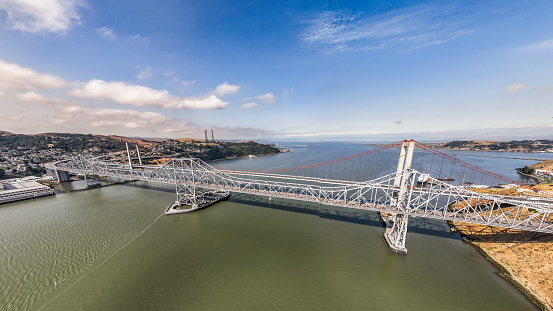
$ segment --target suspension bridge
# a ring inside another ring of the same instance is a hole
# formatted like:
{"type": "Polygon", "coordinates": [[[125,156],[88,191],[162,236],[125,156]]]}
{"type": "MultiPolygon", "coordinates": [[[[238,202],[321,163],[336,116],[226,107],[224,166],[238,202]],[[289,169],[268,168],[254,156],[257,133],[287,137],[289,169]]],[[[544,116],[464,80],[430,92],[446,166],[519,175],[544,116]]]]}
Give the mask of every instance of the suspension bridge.
{"type": "MultiPolygon", "coordinates": [[[[116,163],[99,158],[88,158],[81,156],[45,165],[48,171],[60,181],[69,176],[69,172],[84,175],[95,175],[117,177],[126,179],[175,184],[177,199],[173,205],[188,205],[191,211],[204,207],[214,202],[213,193],[229,193],[234,192],[313,202],[321,204],[364,210],[383,212],[390,215],[384,238],[390,250],[400,254],[407,254],[405,244],[409,216],[456,221],[553,234],[553,206],[542,203],[479,192],[478,189],[517,183],[509,179],[477,167],[427,146],[412,140],[400,142],[336,160],[303,166],[268,170],[242,171],[217,169],[199,159],[191,158],[175,158],[163,165],[143,165],[139,155],[139,164],[133,164],[129,150],[127,163],[116,163]]],[[[524,186],[537,194],[552,194],[524,186]]]]}

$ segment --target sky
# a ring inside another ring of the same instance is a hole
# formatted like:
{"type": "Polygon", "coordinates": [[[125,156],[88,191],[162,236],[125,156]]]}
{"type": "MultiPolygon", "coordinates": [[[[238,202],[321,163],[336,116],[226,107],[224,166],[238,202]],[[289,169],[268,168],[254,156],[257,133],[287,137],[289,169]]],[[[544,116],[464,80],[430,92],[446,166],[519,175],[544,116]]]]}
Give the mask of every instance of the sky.
{"type": "Polygon", "coordinates": [[[81,0],[0,0],[0,130],[26,134],[61,132],[168,138],[204,138],[204,130],[213,130],[216,139],[325,141],[330,140],[363,141],[395,141],[405,139],[425,141],[443,141],[459,139],[496,140],[553,138],[553,1],[370,1],[318,1],[134,0],[103,1],[81,0]]]}

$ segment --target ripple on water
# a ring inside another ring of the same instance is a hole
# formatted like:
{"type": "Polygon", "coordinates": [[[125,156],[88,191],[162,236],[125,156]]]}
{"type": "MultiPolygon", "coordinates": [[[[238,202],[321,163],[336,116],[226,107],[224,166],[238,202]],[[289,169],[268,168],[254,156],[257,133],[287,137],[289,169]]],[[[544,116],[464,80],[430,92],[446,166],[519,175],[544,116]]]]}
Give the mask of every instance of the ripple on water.
{"type": "Polygon", "coordinates": [[[0,300],[7,310],[22,310],[35,309],[53,297],[54,294],[72,284],[82,273],[91,268],[141,232],[163,211],[165,202],[169,202],[168,193],[122,186],[113,186],[88,191],[76,192],[37,199],[5,204],[0,207],[0,265],[2,269],[0,280],[3,288],[0,292],[0,300]],[[125,187],[125,196],[117,196],[118,187],[125,187]],[[132,200],[133,195],[140,195],[141,201],[132,200]],[[144,197],[144,191],[152,193],[144,197]]]}

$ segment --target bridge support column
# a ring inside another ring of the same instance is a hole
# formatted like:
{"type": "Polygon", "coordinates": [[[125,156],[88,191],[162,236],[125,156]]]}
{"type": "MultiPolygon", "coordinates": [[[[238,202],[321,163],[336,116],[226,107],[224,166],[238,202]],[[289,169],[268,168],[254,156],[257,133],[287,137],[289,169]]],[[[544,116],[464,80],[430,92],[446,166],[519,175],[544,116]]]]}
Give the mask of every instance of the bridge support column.
{"type": "Polygon", "coordinates": [[[130,170],[133,170],[132,161],[129,148],[128,142],[126,142],[126,146],[128,158],[129,166],[130,170]]]}
{"type": "Polygon", "coordinates": [[[406,237],[408,220],[408,215],[402,214],[396,214],[394,218],[392,228],[386,228],[386,231],[384,235],[384,238],[388,248],[390,251],[398,254],[405,255],[407,254],[407,249],[405,246],[406,237]]]}
{"type": "Polygon", "coordinates": [[[194,185],[189,185],[185,183],[176,183],[176,189],[177,199],[174,203],[179,206],[182,205],[189,205],[193,208],[198,208],[202,207],[202,204],[206,202],[204,197],[204,193],[194,185]]]}
{"type": "MultiPolygon", "coordinates": [[[[411,167],[415,143],[412,139],[411,141],[404,141],[401,147],[396,174],[394,182],[394,187],[399,188],[397,192],[394,196],[398,199],[392,202],[392,205],[398,210],[405,210],[409,207],[404,202],[410,175],[409,171],[411,167]]],[[[405,255],[407,254],[407,248],[405,247],[408,219],[408,215],[402,213],[398,213],[392,215],[393,225],[391,228],[387,227],[384,236],[385,241],[389,250],[395,253],[405,255]]]]}
{"type": "Polygon", "coordinates": [[[173,203],[178,206],[183,205],[190,205],[192,209],[201,208],[206,205],[206,201],[203,189],[198,186],[197,182],[201,179],[201,175],[198,171],[199,165],[197,159],[191,159],[187,160],[173,160],[173,166],[175,174],[177,200],[173,203]],[[180,177],[176,175],[181,174],[180,177]]]}

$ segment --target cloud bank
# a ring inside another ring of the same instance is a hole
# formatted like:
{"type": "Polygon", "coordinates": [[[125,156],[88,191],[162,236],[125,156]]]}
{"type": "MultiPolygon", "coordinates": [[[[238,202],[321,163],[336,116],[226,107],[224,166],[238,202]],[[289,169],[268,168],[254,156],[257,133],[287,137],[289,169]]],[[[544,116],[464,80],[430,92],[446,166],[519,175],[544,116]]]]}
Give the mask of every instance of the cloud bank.
{"type": "Polygon", "coordinates": [[[67,85],[67,82],[56,76],[45,74],[40,74],[31,69],[22,67],[16,64],[4,62],[0,60],[0,91],[4,90],[21,88],[26,89],[36,89],[40,88],[49,89],[57,89],[62,88],[67,85]]]}
{"type": "Polygon", "coordinates": [[[67,93],[74,97],[98,100],[109,100],[121,104],[137,106],[151,106],[172,109],[188,108],[195,109],[222,109],[227,107],[229,103],[223,101],[214,95],[206,95],[199,97],[186,97],[186,98],[171,96],[167,90],[156,90],[148,87],[121,82],[108,82],[97,79],[93,79],[88,82],[79,84],[76,88],[67,93]]]}
{"type": "MultiPolygon", "coordinates": [[[[186,120],[166,116],[160,113],[148,111],[143,112],[126,109],[120,109],[93,107],[80,105],[61,98],[47,97],[38,92],[32,91],[23,93],[18,93],[15,97],[18,103],[34,105],[32,110],[43,110],[52,115],[40,114],[40,121],[50,125],[41,125],[42,130],[54,128],[59,131],[81,132],[86,129],[85,133],[97,133],[127,135],[131,134],[144,136],[175,137],[201,137],[204,128],[186,120]]],[[[216,128],[212,128],[223,137],[254,137],[260,134],[268,134],[266,132],[251,128],[216,128]]],[[[11,116],[7,119],[14,121],[20,121],[24,119],[18,116],[11,116]]]]}

